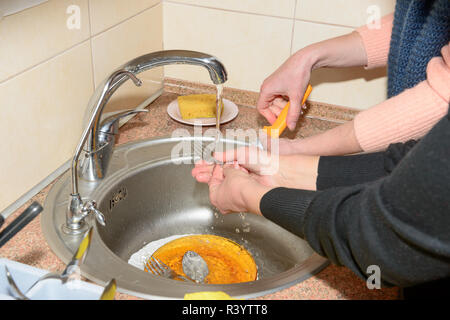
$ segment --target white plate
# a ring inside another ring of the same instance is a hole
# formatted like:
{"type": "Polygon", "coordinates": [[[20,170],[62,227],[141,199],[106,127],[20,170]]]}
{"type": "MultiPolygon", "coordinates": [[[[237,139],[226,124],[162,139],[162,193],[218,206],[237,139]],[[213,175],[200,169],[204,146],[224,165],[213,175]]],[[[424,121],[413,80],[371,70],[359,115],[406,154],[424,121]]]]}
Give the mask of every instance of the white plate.
{"type": "MultiPolygon", "coordinates": [[[[212,126],[216,125],[216,118],[205,118],[187,119],[183,119],[179,110],[178,101],[174,100],[168,105],[167,110],[168,113],[171,118],[179,122],[190,125],[208,126],[212,126]]],[[[222,124],[230,121],[234,119],[238,114],[238,108],[236,104],[229,100],[223,98],[224,109],[222,114],[220,123],[222,124]]]]}

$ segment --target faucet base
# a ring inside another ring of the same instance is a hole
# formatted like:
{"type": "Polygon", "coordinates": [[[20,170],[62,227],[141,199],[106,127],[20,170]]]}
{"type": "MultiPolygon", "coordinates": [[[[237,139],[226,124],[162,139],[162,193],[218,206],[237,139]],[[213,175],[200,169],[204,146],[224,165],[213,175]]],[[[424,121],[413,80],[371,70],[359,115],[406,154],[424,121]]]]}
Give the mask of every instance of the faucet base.
{"type": "Polygon", "coordinates": [[[77,228],[74,228],[65,223],[61,225],[61,230],[64,234],[76,236],[77,235],[85,234],[89,228],[89,226],[87,223],[83,222],[82,222],[78,224],[77,223],[77,228]]]}

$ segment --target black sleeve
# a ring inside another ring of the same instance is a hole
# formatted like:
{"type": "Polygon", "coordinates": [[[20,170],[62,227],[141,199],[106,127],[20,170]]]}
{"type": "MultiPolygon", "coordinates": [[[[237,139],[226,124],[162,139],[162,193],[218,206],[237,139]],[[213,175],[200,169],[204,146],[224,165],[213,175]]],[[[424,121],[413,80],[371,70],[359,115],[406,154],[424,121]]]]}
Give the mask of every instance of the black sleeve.
{"type": "Polygon", "coordinates": [[[323,190],[328,188],[353,185],[377,180],[390,174],[397,165],[409,151],[413,148],[417,141],[411,140],[405,143],[401,143],[391,144],[386,151],[380,152],[354,155],[344,156],[323,156],[319,158],[318,175],[316,185],[318,190],[323,190]]]}
{"type": "Polygon", "coordinates": [[[368,278],[367,267],[374,264],[380,268],[382,285],[389,286],[394,285],[405,287],[450,276],[450,116],[446,116],[418,143],[411,149],[395,167],[391,174],[371,182],[349,186],[332,188],[317,192],[282,188],[273,189],[264,195],[260,203],[260,209],[265,217],[305,239],[316,252],[330,259],[333,263],[346,266],[362,278],[368,278]]]}

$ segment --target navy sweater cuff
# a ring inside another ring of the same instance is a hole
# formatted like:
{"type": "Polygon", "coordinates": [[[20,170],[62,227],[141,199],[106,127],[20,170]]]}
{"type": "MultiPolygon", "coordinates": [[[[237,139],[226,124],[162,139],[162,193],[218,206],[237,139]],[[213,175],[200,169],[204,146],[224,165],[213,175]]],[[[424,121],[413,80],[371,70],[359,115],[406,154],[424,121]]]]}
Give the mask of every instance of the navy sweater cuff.
{"type": "Polygon", "coordinates": [[[264,217],[270,220],[276,224],[293,233],[302,237],[304,233],[303,231],[304,219],[308,208],[313,198],[316,196],[317,192],[313,191],[283,188],[279,187],[271,190],[264,195],[260,203],[260,209],[264,217]]]}

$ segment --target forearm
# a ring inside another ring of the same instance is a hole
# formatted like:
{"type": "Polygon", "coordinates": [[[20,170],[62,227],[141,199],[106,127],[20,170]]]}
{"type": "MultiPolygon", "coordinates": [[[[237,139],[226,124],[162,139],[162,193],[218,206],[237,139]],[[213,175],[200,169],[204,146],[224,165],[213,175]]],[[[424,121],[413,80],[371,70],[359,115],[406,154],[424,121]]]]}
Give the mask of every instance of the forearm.
{"type": "Polygon", "coordinates": [[[408,152],[408,157],[403,157],[390,176],[368,183],[345,187],[334,188],[318,192],[280,188],[269,191],[261,200],[260,207],[263,215],[281,226],[307,240],[313,249],[337,264],[347,266],[364,279],[368,276],[366,272],[368,265],[378,265],[381,270],[382,283],[389,285],[407,286],[450,276],[450,267],[448,258],[450,254],[450,242],[448,227],[450,222],[448,198],[450,191],[448,182],[449,170],[450,130],[448,117],[444,119],[418,144],[408,152]]]}
{"type": "Polygon", "coordinates": [[[344,67],[365,66],[367,63],[367,58],[366,53],[362,39],[356,31],[348,34],[329,39],[312,44],[302,50],[309,52],[315,57],[313,67],[312,65],[312,70],[323,67],[344,67]]]}
{"type": "Polygon", "coordinates": [[[448,105],[450,101],[450,44],[443,47],[441,51],[442,57],[435,57],[428,63],[427,70],[427,79],[421,82],[414,87],[406,90],[396,96],[389,99],[367,110],[361,112],[354,118],[354,134],[362,149],[369,152],[385,149],[390,143],[403,142],[412,139],[417,139],[423,137],[431,128],[436,123],[447,113],[448,105]]]}
{"type": "Polygon", "coordinates": [[[399,143],[390,145],[386,151],[373,153],[366,153],[344,156],[321,156],[295,155],[279,156],[279,167],[276,174],[277,185],[282,187],[315,191],[316,190],[322,190],[335,187],[348,186],[374,181],[387,175],[392,172],[397,165],[412,148],[416,145],[417,141],[411,140],[405,143],[399,143]]]}
{"type": "Polygon", "coordinates": [[[277,178],[277,185],[288,188],[292,188],[308,190],[317,190],[316,182],[317,180],[320,157],[318,156],[292,155],[279,156],[279,167],[276,174],[277,178]]]}
{"type": "Polygon", "coordinates": [[[323,156],[338,155],[343,155],[357,153],[363,151],[355,135],[354,122],[350,121],[319,134],[302,139],[299,139],[292,143],[293,152],[306,155],[319,155],[323,156]]]}
{"type": "Polygon", "coordinates": [[[318,174],[316,184],[317,190],[322,190],[335,187],[348,186],[370,182],[384,177],[391,173],[402,159],[404,158],[417,143],[414,139],[404,143],[391,144],[386,151],[373,153],[364,153],[355,155],[343,156],[321,156],[319,161],[317,170],[318,174]]]}
{"type": "Polygon", "coordinates": [[[244,200],[242,200],[248,210],[247,211],[258,215],[262,215],[260,208],[260,204],[261,200],[266,193],[273,189],[272,187],[265,186],[250,179],[249,181],[240,188],[240,197],[244,200]]]}
{"type": "Polygon", "coordinates": [[[389,144],[403,142],[412,139],[419,139],[425,135],[446,113],[449,101],[444,99],[433,90],[427,83],[427,81],[423,81],[416,86],[369,109],[361,112],[354,118],[354,134],[362,150],[366,152],[372,152],[386,149],[389,144]]]}

